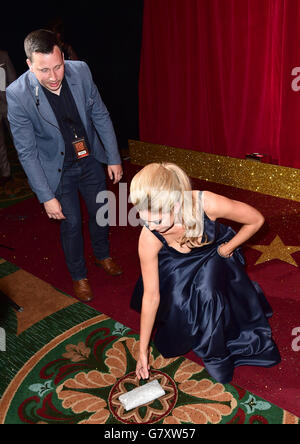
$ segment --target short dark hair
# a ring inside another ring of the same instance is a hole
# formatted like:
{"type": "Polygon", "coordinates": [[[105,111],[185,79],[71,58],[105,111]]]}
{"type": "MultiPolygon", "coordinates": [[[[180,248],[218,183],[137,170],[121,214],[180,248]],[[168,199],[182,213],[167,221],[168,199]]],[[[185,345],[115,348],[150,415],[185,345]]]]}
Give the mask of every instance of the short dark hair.
{"type": "Polygon", "coordinates": [[[53,52],[54,46],[59,46],[59,44],[55,33],[49,30],[42,29],[31,32],[25,39],[24,44],[25,53],[28,59],[32,62],[32,53],[37,52],[45,54],[49,54],[53,52]]]}

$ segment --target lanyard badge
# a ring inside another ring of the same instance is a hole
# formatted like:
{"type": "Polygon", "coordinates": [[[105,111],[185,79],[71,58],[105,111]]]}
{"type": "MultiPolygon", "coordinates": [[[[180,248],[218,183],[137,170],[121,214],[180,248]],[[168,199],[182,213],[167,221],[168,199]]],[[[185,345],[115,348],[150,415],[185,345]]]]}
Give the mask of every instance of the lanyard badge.
{"type": "Polygon", "coordinates": [[[80,139],[77,138],[72,142],[77,159],[81,159],[85,157],[89,156],[89,152],[84,138],[80,138],[80,139]]]}
{"type": "Polygon", "coordinates": [[[72,143],[75,153],[77,160],[81,159],[90,155],[84,136],[83,138],[78,138],[74,124],[73,120],[67,117],[63,120],[65,120],[71,128],[74,134],[74,138],[75,138],[72,143]]]}

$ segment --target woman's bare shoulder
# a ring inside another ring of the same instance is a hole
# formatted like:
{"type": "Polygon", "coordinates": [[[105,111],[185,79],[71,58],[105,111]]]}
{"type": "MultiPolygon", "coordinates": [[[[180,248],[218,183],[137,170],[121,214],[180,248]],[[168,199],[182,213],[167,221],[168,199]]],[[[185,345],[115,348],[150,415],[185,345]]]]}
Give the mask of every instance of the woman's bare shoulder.
{"type": "Polygon", "coordinates": [[[162,247],[162,243],[148,228],[144,227],[143,228],[140,235],[139,242],[139,255],[143,257],[151,257],[156,256],[162,247]]]}

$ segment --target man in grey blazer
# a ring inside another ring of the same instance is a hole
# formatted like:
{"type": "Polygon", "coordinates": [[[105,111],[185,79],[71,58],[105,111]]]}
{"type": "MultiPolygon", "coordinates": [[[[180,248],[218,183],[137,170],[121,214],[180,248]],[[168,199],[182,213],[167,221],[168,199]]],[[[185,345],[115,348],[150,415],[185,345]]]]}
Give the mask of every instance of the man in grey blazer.
{"type": "Polygon", "coordinates": [[[89,213],[89,227],[96,265],[101,266],[111,275],[120,275],[122,271],[109,255],[108,226],[102,226],[97,223],[96,214],[103,203],[97,203],[97,194],[106,190],[105,172],[102,164],[108,164],[108,176],[115,184],[120,181],[123,173],[114,130],[109,114],[102,100],[86,63],[79,61],[65,61],[54,32],[38,29],[27,36],[24,43],[29,69],[7,88],[8,118],[19,158],[27,176],[32,189],[45,208],[48,217],[61,221],[61,241],[76,297],[85,302],[90,301],[93,296],[88,280],[84,254],[79,193],[83,196],[89,213]]]}

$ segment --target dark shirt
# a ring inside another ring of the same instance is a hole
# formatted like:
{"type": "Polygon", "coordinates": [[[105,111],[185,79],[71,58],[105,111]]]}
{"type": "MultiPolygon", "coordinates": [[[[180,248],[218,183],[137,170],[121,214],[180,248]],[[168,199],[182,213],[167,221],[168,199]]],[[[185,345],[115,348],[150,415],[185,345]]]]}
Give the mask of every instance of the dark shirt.
{"type": "Polygon", "coordinates": [[[77,159],[72,142],[76,140],[75,135],[76,134],[78,138],[85,138],[86,144],[90,152],[90,149],[86,132],[81,120],[76,104],[65,77],[62,82],[62,87],[59,95],[56,94],[43,87],[43,90],[55,115],[61,132],[65,143],[65,156],[64,161],[67,162],[75,161],[77,159]]]}

